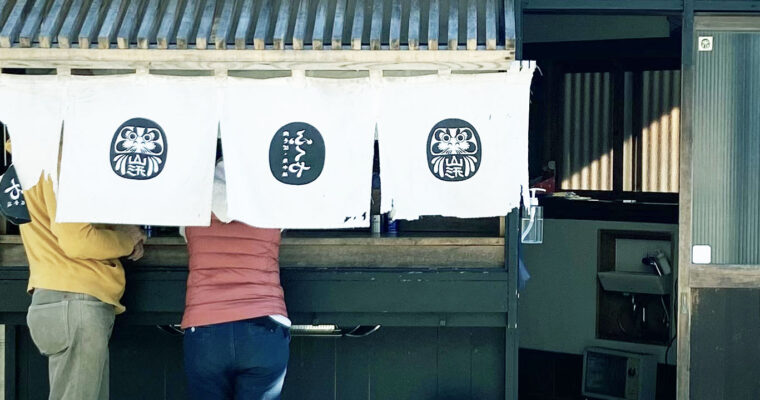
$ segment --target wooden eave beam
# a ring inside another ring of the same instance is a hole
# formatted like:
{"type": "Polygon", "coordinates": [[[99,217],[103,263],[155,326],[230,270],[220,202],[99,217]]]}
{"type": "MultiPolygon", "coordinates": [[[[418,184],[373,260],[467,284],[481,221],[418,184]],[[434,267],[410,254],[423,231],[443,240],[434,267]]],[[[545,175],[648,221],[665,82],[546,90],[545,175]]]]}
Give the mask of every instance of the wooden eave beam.
{"type": "Polygon", "coordinates": [[[83,69],[181,69],[204,70],[287,70],[295,69],[308,70],[438,70],[442,69],[459,70],[506,70],[514,59],[514,50],[496,50],[463,52],[390,50],[377,51],[361,50],[332,51],[316,50],[267,50],[261,51],[239,50],[213,50],[176,49],[168,50],[144,49],[110,49],[0,48],[0,68],[60,68],[83,69]]]}

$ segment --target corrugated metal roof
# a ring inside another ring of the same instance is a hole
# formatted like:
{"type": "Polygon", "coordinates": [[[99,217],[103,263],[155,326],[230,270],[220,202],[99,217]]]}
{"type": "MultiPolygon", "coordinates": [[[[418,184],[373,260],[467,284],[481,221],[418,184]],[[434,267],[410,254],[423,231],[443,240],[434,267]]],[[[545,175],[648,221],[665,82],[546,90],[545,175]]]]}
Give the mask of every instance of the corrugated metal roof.
{"type": "Polygon", "coordinates": [[[495,0],[211,0],[0,0],[0,47],[81,48],[196,49],[333,49],[342,48],[379,50],[384,49],[498,49],[511,48],[511,41],[504,41],[504,3],[495,0]]]}
{"type": "Polygon", "coordinates": [[[580,72],[564,74],[564,81],[562,154],[563,160],[561,188],[567,190],[612,190],[612,178],[613,174],[612,161],[612,78],[609,72],[580,72]]]}
{"type": "Polygon", "coordinates": [[[625,91],[624,112],[629,114],[637,110],[635,122],[624,116],[622,123],[624,128],[622,148],[615,149],[613,137],[613,97],[614,75],[610,72],[573,72],[564,74],[562,157],[563,163],[561,188],[567,190],[610,191],[614,189],[614,151],[622,151],[622,191],[677,193],[679,188],[680,98],[680,70],[646,70],[634,72],[624,71],[625,87],[617,89],[625,91]],[[640,96],[632,96],[634,91],[640,96]]]}

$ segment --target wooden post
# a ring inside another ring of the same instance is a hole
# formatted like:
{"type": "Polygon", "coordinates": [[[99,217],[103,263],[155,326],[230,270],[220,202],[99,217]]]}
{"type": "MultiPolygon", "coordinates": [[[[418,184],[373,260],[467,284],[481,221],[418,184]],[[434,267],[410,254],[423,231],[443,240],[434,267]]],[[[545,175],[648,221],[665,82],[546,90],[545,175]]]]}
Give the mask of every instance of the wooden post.
{"type": "Polygon", "coordinates": [[[518,282],[519,258],[518,249],[520,237],[520,208],[514,208],[506,217],[507,231],[505,237],[505,264],[508,274],[508,306],[505,351],[505,400],[518,400],[518,373],[519,341],[518,318],[518,282]]]}
{"type": "Polygon", "coordinates": [[[677,320],[677,358],[676,395],[678,400],[690,400],[690,355],[692,293],[690,280],[691,264],[692,226],[692,199],[693,195],[692,176],[692,153],[695,76],[694,63],[694,0],[685,0],[682,27],[682,83],[680,152],[679,239],[679,248],[677,301],[678,305],[677,320]]]}

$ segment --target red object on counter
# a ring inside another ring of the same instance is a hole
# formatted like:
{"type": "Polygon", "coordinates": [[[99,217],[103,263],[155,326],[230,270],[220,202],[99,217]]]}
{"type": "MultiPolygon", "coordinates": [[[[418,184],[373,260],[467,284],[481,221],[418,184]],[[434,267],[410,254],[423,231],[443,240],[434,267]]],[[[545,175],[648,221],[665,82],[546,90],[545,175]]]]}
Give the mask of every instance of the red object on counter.
{"type": "Polygon", "coordinates": [[[547,194],[552,193],[554,193],[556,188],[556,181],[554,176],[551,177],[531,185],[531,188],[538,188],[545,189],[547,194]]]}

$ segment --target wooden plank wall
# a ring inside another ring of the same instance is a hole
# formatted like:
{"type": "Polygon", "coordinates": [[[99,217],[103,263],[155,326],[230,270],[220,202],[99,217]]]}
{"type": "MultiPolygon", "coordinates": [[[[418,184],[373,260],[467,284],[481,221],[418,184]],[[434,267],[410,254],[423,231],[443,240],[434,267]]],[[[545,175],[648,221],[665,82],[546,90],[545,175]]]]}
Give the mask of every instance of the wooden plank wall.
{"type": "MultiPolygon", "coordinates": [[[[382,328],[366,338],[331,338],[293,337],[290,345],[291,353],[283,395],[283,400],[320,399],[349,399],[353,400],[386,399],[504,399],[504,330],[496,328],[443,328],[382,328]]],[[[153,326],[124,326],[117,323],[111,342],[111,400],[145,399],[186,399],[186,394],[182,364],[182,340],[180,336],[171,336],[153,326]],[[137,386],[126,382],[141,382],[137,386]]],[[[34,348],[26,328],[20,327],[19,334],[17,369],[19,376],[17,399],[43,398],[47,390],[46,361],[34,348]]]]}

